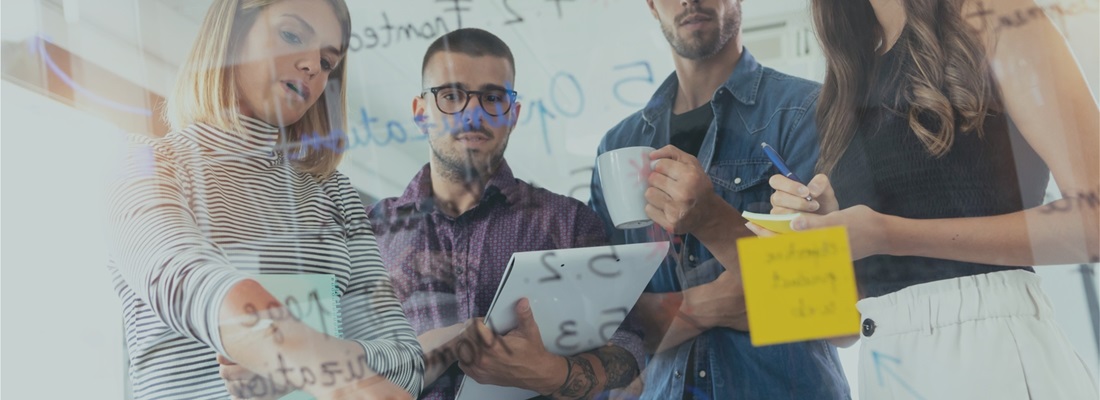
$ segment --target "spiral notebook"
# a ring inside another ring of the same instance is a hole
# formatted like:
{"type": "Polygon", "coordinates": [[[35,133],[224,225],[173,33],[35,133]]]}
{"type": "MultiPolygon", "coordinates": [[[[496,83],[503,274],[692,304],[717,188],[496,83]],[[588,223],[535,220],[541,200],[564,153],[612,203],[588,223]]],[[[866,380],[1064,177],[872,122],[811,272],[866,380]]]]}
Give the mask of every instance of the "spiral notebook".
{"type": "MultiPolygon", "coordinates": [[[[340,306],[340,295],[335,275],[329,274],[261,274],[254,277],[265,289],[283,304],[286,309],[300,321],[311,327],[334,337],[342,337],[340,306]]],[[[306,392],[296,391],[283,396],[279,400],[309,400],[314,398],[306,392]]]]}

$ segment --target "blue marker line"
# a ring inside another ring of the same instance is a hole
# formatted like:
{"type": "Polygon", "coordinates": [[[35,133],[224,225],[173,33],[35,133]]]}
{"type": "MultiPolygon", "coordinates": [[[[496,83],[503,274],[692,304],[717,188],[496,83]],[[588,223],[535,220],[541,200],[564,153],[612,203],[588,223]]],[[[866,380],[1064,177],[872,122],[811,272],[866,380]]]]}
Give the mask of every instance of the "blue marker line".
{"type": "Polygon", "coordinates": [[[44,44],[46,41],[43,37],[38,36],[33,39],[34,44],[31,48],[33,52],[37,52],[50,71],[54,73],[60,80],[75,91],[95,102],[114,109],[125,112],[146,116],[152,116],[152,110],[119,103],[101,96],[83,87],[76,82],[61,69],[51,58],[45,48],[44,44]]]}
{"type": "Polygon", "coordinates": [[[894,371],[882,365],[881,359],[888,360],[898,365],[901,365],[901,360],[895,357],[887,356],[876,351],[872,351],[872,355],[879,386],[885,386],[885,382],[883,378],[883,370],[890,375],[907,391],[919,400],[925,399],[912,387],[907,383],[894,371]]]}

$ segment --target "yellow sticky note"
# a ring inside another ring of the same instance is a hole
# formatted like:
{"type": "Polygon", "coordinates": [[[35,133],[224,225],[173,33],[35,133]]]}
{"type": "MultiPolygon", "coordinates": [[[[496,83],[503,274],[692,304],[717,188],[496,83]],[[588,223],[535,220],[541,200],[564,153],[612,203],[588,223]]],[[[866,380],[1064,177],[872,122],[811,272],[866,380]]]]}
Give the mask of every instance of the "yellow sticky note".
{"type": "Polygon", "coordinates": [[[792,220],[802,213],[784,214],[762,214],[746,211],[742,213],[742,217],[770,231],[777,233],[785,233],[796,232],[789,227],[792,220]]]}
{"type": "Polygon", "coordinates": [[[847,233],[845,227],[832,227],[816,230],[784,234],[771,237],[746,238],[737,240],[751,340],[753,346],[758,346],[857,334],[859,329],[859,314],[855,307],[857,292],[847,233]]]}

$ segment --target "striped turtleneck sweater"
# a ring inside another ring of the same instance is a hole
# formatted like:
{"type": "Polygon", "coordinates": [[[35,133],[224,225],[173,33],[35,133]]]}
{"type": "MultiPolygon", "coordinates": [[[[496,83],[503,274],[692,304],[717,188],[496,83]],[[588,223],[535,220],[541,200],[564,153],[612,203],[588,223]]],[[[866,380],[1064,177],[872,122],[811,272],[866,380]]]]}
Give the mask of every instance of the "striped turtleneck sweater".
{"type": "Polygon", "coordinates": [[[223,399],[229,397],[216,360],[216,353],[225,354],[218,328],[219,309],[230,287],[254,274],[334,274],[341,300],[343,338],[359,342],[366,350],[367,366],[415,395],[421,390],[423,361],[418,341],[394,295],[361,201],[346,176],[337,172],[322,181],[295,169],[278,148],[279,128],[242,116],[243,132],[232,134],[200,123],[156,139],[135,136],[128,151],[125,171],[108,192],[110,260],[107,266],[122,304],[133,389],[137,399],[223,399]]]}

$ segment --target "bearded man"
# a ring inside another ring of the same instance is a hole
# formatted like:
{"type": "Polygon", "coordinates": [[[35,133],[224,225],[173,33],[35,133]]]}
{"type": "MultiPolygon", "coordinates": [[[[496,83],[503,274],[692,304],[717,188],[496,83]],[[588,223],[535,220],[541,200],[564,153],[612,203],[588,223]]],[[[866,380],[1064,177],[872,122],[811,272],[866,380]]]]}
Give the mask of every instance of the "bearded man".
{"type": "Polygon", "coordinates": [[[512,253],[520,252],[606,245],[607,239],[599,217],[582,202],[531,185],[514,177],[503,155],[522,108],[515,90],[515,63],[509,47],[496,36],[482,29],[466,28],[446,33],[429,46],[422,64],[422,91],[412,99],[412,111],[423,134],[429,135],[430,160],[412,180],[401,197],[384,199],[368,210],[383,260],[397,296],[426,353],[423,399],[452,400],[464,374],[480,383],[522,388],[556,399],[587,399],[603,397],[605,392],[628,385],[638,374],[643,360],[642,339],[627,320],[614,334],[607,345],[582,353],[562,357],[546,351],[528,301],[522,299],[515,308],[519,327],[498,337],[483,323],[512,253]]]}
{"type": "Polygon", "coordinates": [[[812,176],[819,148],[814,115],[819,84],[762,67],[741,44],[741,0],[647,0],[648,5],[670,45],[675,69],[641,110],[623,120],[603,137],[597,154],[632,146],[648,146],[658,149],[649,156],[656,161],[648,180],[646,213],[656,223],[650,228],[618,230],[611,223],[598,175],[593,173],[590,206],[601,216],[613,244],[671,240],[674,247],[631,313],[641,328],[649,357],[643,376],[642,399],[847,399],[851,396],[834,346],[821,340],[753,348],[750,340],[736,249],[737,238],[752,235],[740,215],[742,211],[770,212],[768,179],[775,171],[760,145],[764,141],[775,147],[799,176],[812,176]]]}

